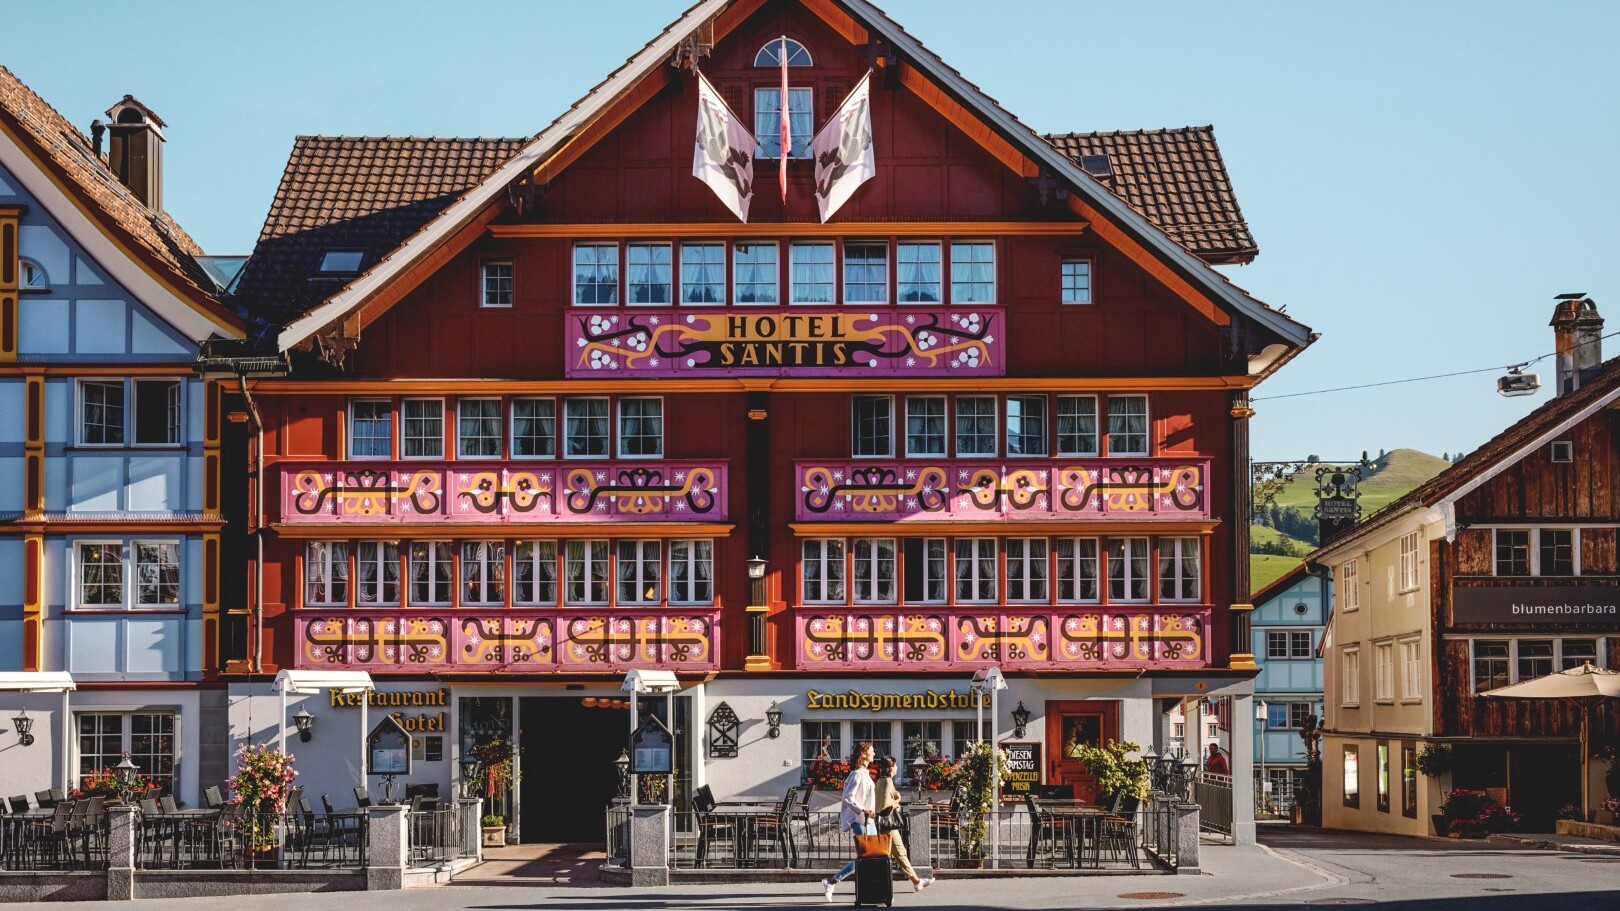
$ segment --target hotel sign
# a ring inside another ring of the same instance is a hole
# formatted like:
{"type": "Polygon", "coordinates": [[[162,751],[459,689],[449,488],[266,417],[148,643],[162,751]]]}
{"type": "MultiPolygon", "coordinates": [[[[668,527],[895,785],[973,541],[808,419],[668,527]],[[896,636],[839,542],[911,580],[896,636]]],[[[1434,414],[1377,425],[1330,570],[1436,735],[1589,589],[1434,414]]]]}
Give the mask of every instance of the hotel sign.
{"type": "Polygon", "coordinates": [[[1592,624],[1620,626],[1620,587],[1586,586],[1562,586],[1532,587],[1498,586],[1454,587],[1452,617],[1455,624],[1510,624],[1551,627],[1567,624],[1592,624]]]}
{"type": "Polygon", "coordinates": [[[878,713],[888,710],[959,710],[990,707],[990,699],[987,695],[961,691],[940,692],[931,690],[913,694],[883,693],[864,693],[852,689],[847,691],[832,693],[813,690],[807,691],[807,710],[864,711],[878,713]]]}

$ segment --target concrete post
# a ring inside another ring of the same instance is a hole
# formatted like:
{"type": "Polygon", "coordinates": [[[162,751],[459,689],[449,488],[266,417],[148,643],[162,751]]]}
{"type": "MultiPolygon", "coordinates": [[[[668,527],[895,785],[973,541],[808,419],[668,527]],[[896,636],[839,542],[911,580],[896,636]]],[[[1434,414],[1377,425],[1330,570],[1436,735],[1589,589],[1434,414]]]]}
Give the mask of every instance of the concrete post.
{"type": "Polygon", "coordinates": [[[1230,717],[1231,740],[1232,812],[1232,833],[1235,845],[1248,845],[1256,843],[1255,810],[1254,741],[1254,699],[1252,694],[1236,694],[1232,698],[1230,717]]]}
{"type": "MultiPolygon", "coordinates": [[[[910,860],[919,877],[928,878],[933,876],[931,837],[931,809],[925,802],[919,803],[914,802],[905,805],[909,831],[905,841],[910,860]]],[[[897,838],[901,833],[894,833],[897,838]]]]}
{"type": "Polygon", "coordinates": [[[401,890],[404,885],[404,876],[409,863],[408,806],[403,805],[371,806],[367,809],[369,830],[367,854],[367,890],[401,890]]]}
{"type": "Polygon", "coordinates": [[[138,812],[135,806],[120,805],[108,807],[109,821],[109,830],[107,842],[107,855],[108,863],[106,875],[107,899],[115,901],[134,900],[135,894],[136,835],[138,821],[138,812]]]}
{"type": "Polygon", "coordinates": [[[1177,843],[1176,848],[1178,863],[1176,872],[1180,874],[1197,875],[1201,873],[1199,856],[1200,842],[1199,832],[1200,820],[1200,806],[1196,803],[1176,803],[1171,808],[1177,819],[1176,831],[1177,843]]]}
{"type": "Polygon", "coordinates": [[[459,818],[461,829],[461,855],[481,861],[483,857],[482,846],[482,798],[474,797],[458,798],[459,818]]]}
{"type": "Polygon", "coordinates": [[[669,884],[669,863],[670,807],[663,804],[634,804],[631,808],[629,840],[629,864],[631,871],[631,886],[636,887],[665,886],[669,884]]]}

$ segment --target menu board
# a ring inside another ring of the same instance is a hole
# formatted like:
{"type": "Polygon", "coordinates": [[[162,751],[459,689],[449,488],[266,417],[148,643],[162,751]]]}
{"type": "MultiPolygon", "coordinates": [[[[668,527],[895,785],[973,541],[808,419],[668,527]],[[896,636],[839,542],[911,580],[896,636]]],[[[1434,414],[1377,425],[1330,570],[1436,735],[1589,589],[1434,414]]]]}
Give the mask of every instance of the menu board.
{"type": "Polygon", "coordinates": [[[1002,798],[1021,798],[1025,795],[1034,793],[1041,780],[1041,744],[1036,742],[1020,742],[1002,744],[1007,757],[1008,772],[1002,779],[1002,798]]]}
{"type": "Polygon", "coordinates": [[[409,775],[411,763],[411,737],[393,716],[385,716],[367,737],[367,760],[369,775],[409,775]]]}
{"type": "Polygon", "coordinates": [[[632,735],[630,747],[632,774],[673,774],[673,738],[668,729],[658,717],[650,715],[632,735]]]}

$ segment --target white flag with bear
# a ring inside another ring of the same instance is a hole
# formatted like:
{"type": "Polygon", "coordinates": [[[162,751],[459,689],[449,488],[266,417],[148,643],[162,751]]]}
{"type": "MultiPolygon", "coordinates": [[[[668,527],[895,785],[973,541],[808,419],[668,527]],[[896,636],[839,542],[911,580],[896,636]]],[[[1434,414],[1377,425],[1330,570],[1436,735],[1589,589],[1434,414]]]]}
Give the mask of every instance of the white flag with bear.
{"type": "Polygon", "coordinates": [[[870,72],[868,72],[814,139],[812,149],[815,165],[815,189],[821,220],[824,224],[852,195],[861,184],[875,176],[875,159],[873,154],[870,109],[870,72]]]}
{"type": "Polygon", "coordinates": [[[753,156],[757,142],[700,71],[698,75],[698,113],[694,156],[693,175],[707,184],[727,207],[746,223],[753,192],[754,169],[753,156]]]}

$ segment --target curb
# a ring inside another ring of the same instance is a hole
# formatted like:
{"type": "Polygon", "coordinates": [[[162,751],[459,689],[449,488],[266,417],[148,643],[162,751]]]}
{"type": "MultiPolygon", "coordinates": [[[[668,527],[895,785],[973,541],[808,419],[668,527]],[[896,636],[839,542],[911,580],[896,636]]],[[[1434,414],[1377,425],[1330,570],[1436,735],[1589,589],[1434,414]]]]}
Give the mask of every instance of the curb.
{"type": "Polygon", "coordinates": [[[1544,849],[1555,850],[1563,852],[1620,857],[1620,846],[1570,843],[1525,836],[1495,834],[1487,837],[1486,842],[1517,844],[1544,849]]]}

